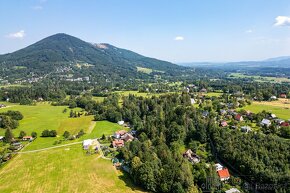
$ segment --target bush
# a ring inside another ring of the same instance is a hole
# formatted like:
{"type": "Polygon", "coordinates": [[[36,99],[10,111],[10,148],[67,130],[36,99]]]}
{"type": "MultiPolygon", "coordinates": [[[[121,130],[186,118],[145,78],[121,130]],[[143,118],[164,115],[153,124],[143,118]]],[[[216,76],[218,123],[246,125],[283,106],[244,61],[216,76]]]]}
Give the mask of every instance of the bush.
{"type": "Polygon", "coordinates": [[[45,130],[43,131],[41,136],[44,137],[56,137],[57,135],[57,134],[56,130],[45,130]]]}

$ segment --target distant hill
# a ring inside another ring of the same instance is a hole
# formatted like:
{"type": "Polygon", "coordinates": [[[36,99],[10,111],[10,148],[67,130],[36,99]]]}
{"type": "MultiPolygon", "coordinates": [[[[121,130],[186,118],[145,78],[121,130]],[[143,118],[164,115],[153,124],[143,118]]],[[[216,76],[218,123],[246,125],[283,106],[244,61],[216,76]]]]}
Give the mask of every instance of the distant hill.
{"type": "Polygon", "coordinates": [[[273,58],[269,59],[260,61],[250,61],[230,62],[219,63],[209,62],[197,62],[187,63],[183,63],[179,64],[182,66],[193,67],[208,67],[227,68],[273,68],[290,68],[290,56],[284,56],[282,57],[273,58]]]}
{"type": "Polygon", "coordinates": [[[73,66],[77,64],[83,64],[84,63],[96,68],[96,72],[108,73],[131,74],[137,73],[137,67],[149,68],[153,70],[168,72],[175,70],[184,69],[177,65],[168,62],[146,57],[128,50],[118,48],[108,44],[92,44],[81,40],[75,37],[66,34],[60,33],[48,37],[27,47],[12,53],[0,55],[0,66],[3,71],[17,73],[21,73],[24,75],[28,73],[39,73],[37,74],[52,72],[58,67],[73,66]]]}

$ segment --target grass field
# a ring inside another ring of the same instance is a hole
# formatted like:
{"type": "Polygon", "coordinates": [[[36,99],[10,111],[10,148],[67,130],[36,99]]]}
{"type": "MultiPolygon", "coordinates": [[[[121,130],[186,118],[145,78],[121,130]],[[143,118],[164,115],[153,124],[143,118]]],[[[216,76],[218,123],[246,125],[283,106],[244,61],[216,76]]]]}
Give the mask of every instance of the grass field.
{"type": "Polygon", "coordinates": [[[205,94],[210,97],[215,97],[213,96],[218,97],[220,96],[224,93],[213,92],[209,92],[205,94]]]}
{"type": "Polygon", "coordinates": [[[137,71],[140,72],[144,73],[149,74],[153,72],[153,70],[149,68],[137,67],[137,71]]]}
{"type": "MultiPolygon", "coordinates": [[[[29,135],[34,131],[38,133],[38,136],[40,136],[43,130],[47,129],[50,130],[56,130],[58,133],[58,135],[62,135],[65,130],[69,131],[71,134],[75,134],[82,129],[86,132],[90,126],[93,116],[83,116],[79,118],[69,118],[69,114],[70,110],[68,109],[66,113],[63,113],[63,110],[67,107],[61,106],[52,106],[47,103],[39,103],[35,106],[30,106],[13,104],[5,103],[12,106],[11,107],[5,108],[0,109],[0,112],[4,112],[8,110],[15,110],[19,111],[23,114],[24,118],[23,120],[19,121],[19,127],[13,130],[14,136],[17,137],[22,129],[24,131],[29,135]]],[[[39,137],[25,149],[27,150],[31,150],[44,148],[52,146],[55,141],[60,139],[63,137],[49,138],[43,138],[39,137]]],[[[0,128],[0,135],[4,135],[5,130],[0,128]]],[[[80,110],[79,108],[75,110],[80,110]]]]}
{"type": "Polygon", "coordinates": [[[290,79],[283,77],[269,77],[255,76],[251,76],[240,73],[231,73],[229,76],[229,77],[234,78],[249,78],[255,80],[253,81],[262,82],[270,82],[277,83],[286,82],[290,82],[290,79]]]}
{"type": "Polygon", "coordinates": [[[112,135],[113,135],[113,133],[119,130],[128,130],[128,129],[115,123],[112,123],[108,121],[97,121],[95,127],[91,133],[85,136],[87,138],[98,138],[102,137],[103,134],[107,136],[112,135]]]}
{"type": "Polygon", "coordinates": [[[96,192],[98,193],[117,192],[123,193],[143,192],[137,189],[128,178],[128,177],[113,167],[111,162],[97,157],[97,155],[86,155],[84,151],[81,149],[81,145],[72,145],[74,146],[65,147],[41,152],[22,154],[18,155],[0,170],[0,192],[3,193],[37,192],[46,193],[77,192],[88,193],[96,192]]]}
{"type": "Polygon", "coordinates": [[[275,101],[271,102],[252,102],[254,103],[250,105],[245,107],[244,109],[247,110],[249,110],[255,113],[256,113],[260,112],[264,110],[268,112],[274,113],[277,117],[287,120],[290,119],[290,108],[288,107],[279,106],[279,103],[275,101]]]}

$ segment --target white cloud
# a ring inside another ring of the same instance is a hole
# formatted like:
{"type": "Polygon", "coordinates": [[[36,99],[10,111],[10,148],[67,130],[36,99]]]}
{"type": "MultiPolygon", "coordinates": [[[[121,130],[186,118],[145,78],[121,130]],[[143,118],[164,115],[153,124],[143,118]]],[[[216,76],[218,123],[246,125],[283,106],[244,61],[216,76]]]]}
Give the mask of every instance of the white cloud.
{"type": "Polygon", "coordinates": [[[11,33],[6,36],[7,38],[16,39],[23,39],[25,35],[25,31],[24,30],[20,30],[20,31],[15,33],[11,33]]]}
{"type": "Polygon", "coordinates": [[[246,33],[253,33],[253,30],[251,29],[249,29],[244,32],[246,33]]]}
{"type": "Polygon", "coordinates": [[[279,16],[274,19],[276,20],[274,26],[290,26],[290,17],[284,16],[279,16]]]}
{"type": "Polygon", "coordinates": [[[183,41],[184,39],[184,37],[180,36],[178,36],[173,39],[176,41],[183,41]]]}
{"type": "Polygon", "coordinates": [[[40,6],[36,5],[38,6],[33,6],[32,9],[35,10],[42,10],[43,8],[44,7],[40,6]]]}

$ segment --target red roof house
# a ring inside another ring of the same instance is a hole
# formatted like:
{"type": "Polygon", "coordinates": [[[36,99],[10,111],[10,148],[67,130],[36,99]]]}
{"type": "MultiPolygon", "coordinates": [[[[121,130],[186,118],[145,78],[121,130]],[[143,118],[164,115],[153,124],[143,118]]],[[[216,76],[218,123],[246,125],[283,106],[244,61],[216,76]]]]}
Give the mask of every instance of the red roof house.
{"type": "Polygon", "coordinates": [[[121,140],[115,139],[112,143],[113,148],[125,147],[124,146],[124,140],[121,140]]]}
{"type": "Polygon", "coordinates": [[[235,117],[235,120],[239,121],[243,121],[243,116],[241,114],[237,114],[235,117]]]}
{"type": "Polygon", "coordinates": [[[290,126],[290,123],[288,122],[283,122],[279,125],[282,127],[286,127],[290,126]]]}
{"type": "Polygon", "coordinates": [[[230,174],[227,168],[223,168],[225,169],[219,170],[217,172],[219,176],[221,181],[225,181],[229,179],[230,178],[230,174]]]}
{"type": "Polygon", "coordinates": [[[280,98],[287,98],[287,95],[285,94],[280,94],[280,98]]]}
{"type": "Polygon", "coordinates": [[[33,140],[33,137],[32,136],[25,136],[21,139],[25,141],[31,140],[29,141],[33,140]]]}

